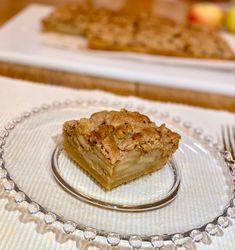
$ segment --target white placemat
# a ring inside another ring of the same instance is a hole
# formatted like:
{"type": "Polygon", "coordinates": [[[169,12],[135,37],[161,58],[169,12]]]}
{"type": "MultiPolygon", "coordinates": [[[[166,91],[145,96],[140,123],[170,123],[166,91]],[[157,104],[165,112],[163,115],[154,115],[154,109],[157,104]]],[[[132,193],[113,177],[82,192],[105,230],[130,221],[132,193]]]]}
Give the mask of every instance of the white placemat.
{"type": "MultiPolygon", "coordinates": [[[[47,86],[23,81],[0,77],[0,126],[4,125],[9,119],[35,106],[39,106],[43,103],[49,103],[55,100],[63,100],[67,98],[72,98],[91,97],[97,95],[112,99],[113,95],[100,91],[95,91],[75,90],[61,87],[47,86]]],[[[19,217],[20,213],[16,211],[7,211],[6,200],[0,200],[0,249],[14,250],[41,249],[45,250],[54,249],[79,249],[75,242],[69,240],[62,244],[55,240],[54,234],[50,232],[44,234],[38,233],[35,229],[36,225],[32,222],[25,224],[19,221],[19,217]]],[[[235,115],[227,112],[210,110],[169,103],[154,102],[158,110],[163,111],[167,111],[177,116],[181,116],[185,120],[192,122],[194,126],[202,127],[207,134],[215,135],[219,133],[221,123],[235,123],[235,115]]],[[[198,250],[235,250],[235,227],[233,226],[224,230],[224,237],[214,237],[211,245],[198,244],[198,250]]],[[[139,103],[140,99],[132,97],[122,97],[130,99],[139,103]]],[[[98,249],[93,247],[88,249],[98,249]]]]}

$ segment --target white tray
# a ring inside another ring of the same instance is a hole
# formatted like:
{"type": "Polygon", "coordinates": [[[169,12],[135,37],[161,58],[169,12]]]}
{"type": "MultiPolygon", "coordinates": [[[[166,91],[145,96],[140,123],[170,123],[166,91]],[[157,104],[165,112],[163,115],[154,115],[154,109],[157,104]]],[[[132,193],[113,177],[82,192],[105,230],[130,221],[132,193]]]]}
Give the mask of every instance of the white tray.
{"type": "MultiPolygon", "coordinates": [[[[56,45],[52,39],[52,43],[48,42],[51,38],[47,35],[45,43],[45,35],[40,30],[40,20],[52,10],[52,6],[32,5],[25,9],[6,24],[0,30],[0,61],[44,67],[46,68],[71,72],[87,74],[116,79],[128,80],[174,87],[192,89],[200,91],[213,92],[228,95],[233,95],[235,91],[234,77],[235,61],[229,61],[192,59],[185,59],[172,57],[149,55],[134,53],[111,52],[95,51],[87,49],[66,49],[62,48],[60,42],[56,45]]],[[[231,45],[235,44],[235,37],[225,34],[226,39],[230,42],[231,45]]],[[[65,36],[63,43],[68,42],[65,36]]]]}

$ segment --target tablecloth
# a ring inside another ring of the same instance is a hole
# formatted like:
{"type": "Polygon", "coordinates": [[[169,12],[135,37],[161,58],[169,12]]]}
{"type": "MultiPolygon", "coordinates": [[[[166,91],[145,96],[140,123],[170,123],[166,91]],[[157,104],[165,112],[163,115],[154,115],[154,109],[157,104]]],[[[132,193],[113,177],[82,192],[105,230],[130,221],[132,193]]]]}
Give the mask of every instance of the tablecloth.
{"type": "MultiPolygon", "coordinates": [[[[36,106],[54,101],[84,97],[91,97],[95,95],[112,97],[114,95],[100,91],[77,90],[61,87],[39,84],[2,77],[0,77],[0,128],[9,120],[19,114],[36,106]]],[[[25,224],[19,221],[20,212],[16,211],[8,211],[7,200],[0,200],[0,249],[13,250],[41,249],[46,250],[52,249],[56,250],[63,249],[79,249],[75,242],[70,240],[62,244],[56,241],[52,231],[45,234],[37,233],[36,226],[33,222],[25,224]]],[[[197,108],[179,104],[155,102],[156,108],[161,111],[167,111],[176,116],[179,116],[190,122],[196,127],[201,127],[208,134],[215,136],[219,134],[221,124],[235,124],[235,118],[234,114],[228,112],[197,108]]],[[[224,230],[224,237],[213,237],[212,245],[205,245],[201,243],[196,245],[199,250],[235,250],[235,227],[234,225],[224,230]]],[[[136,97],[122,97],[124,99],[129,98],[134,102],[136,97]]]]}

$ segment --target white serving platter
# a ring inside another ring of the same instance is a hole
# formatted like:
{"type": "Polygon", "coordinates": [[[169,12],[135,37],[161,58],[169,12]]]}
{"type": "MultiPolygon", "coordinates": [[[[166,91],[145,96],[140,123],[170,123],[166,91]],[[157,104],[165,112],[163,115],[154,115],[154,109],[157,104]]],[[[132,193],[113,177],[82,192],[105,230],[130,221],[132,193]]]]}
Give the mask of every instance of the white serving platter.
{"type": "MultiPolygon", "coordinates": [[[[234,74],[235,66],[235,61],[206,60],[198,59],[190,59],[162,56],[148,55],[136,53],[112,52],[90,50],[76,45],[76,37],[71,38],[64,36],[50,34],[45,35],[41,30],[40,24],[40,20],[54,9],[50,6],[40,5],[30,5],[25,9],[0,28],[0,61],[28,65],[44,67],[50,69],[59,70],[76,73],[80,73],[115,79],[128,80],[152,84],[217,93],[233,96],[235,92],[235,78],[234,74]],[[57,43],[55,42],[56,36],[58,37],[57,43]]],[[[224,33],[224,36],[231,45],[232,48],[235,44],[235,37],[224,33]]]]}

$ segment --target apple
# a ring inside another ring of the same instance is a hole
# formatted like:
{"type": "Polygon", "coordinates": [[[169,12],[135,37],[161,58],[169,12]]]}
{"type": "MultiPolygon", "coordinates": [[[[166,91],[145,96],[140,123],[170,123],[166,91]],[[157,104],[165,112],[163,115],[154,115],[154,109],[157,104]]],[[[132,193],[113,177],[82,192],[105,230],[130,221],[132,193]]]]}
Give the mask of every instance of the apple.
{"type": "Polygon", "coordinates": [[[190,21],[203,24],[213,28],[217,28],[220,27],[223,21],[224,14],[221,8],[215,4],[211,3],[204,2],[202,3],[193,4],[189,10],[188,14],[188,18],[190,21]]]}
{"type": "Polygon", "coordinates": [[[235,33],[235,6],[234,6],[230,8],[226,14],[225,19],[225,25],[228,31],[233,32],[235,33]]]}

